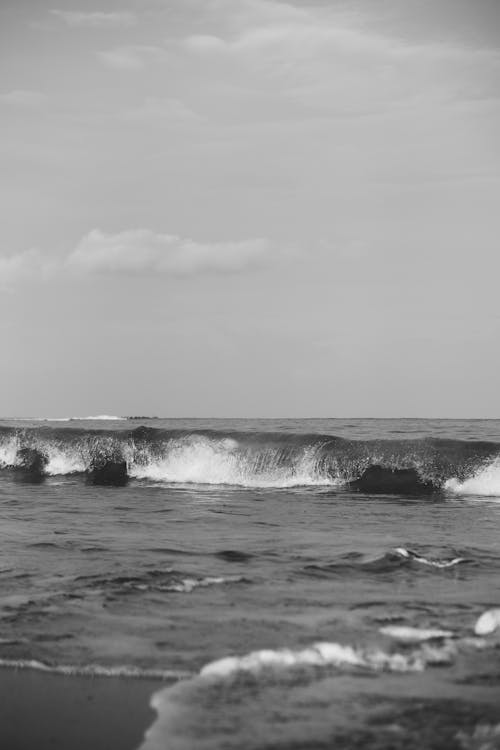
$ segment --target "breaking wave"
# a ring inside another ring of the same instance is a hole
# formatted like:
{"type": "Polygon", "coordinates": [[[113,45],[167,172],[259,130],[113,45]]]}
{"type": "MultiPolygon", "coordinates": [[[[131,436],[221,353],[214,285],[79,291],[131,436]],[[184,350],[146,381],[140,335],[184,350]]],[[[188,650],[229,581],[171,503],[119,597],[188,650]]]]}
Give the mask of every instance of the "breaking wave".
{"type": "Polygon", "coordinates": [[[97,483],[113,484],[118,477],[122,485],[128,478],[166,483],[189,483],[251,487],[348,487],[354,491],[370,494],[428,494],[443,492],[458,495],[500,496],[500,444],[489,442],[431,439],[397,440],[348,440],[330,435],[271,433],[165,430],[142,426],[134,430],[90,429],[75,426],[61,427],[44,425],[30,428],[0,427],[0,468],[21,470],[44,476],[85,474],[97,483]]]}
{"type": "Polygon", "coordinates": [[[479,470],[471,476],[461,481],[453,477],[446,481],[445,485],[445,489],[450,492],[457,495],[474,495],[496,497],[500,497],[500,457],[497,457],[487,465],[479,470]]]}

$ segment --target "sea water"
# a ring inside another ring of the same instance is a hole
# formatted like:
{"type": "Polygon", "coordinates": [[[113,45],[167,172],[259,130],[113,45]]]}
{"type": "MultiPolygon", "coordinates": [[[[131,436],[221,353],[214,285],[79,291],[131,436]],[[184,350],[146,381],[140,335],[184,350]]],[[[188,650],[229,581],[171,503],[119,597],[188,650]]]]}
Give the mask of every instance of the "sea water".
{"type": "Polygon", "coordinates": [[[500,603],[500,421],[398,420],[179,420],[98,418],[83,420],[5,420],[0,423],[0,663],[4,668],[21,667],[57,672],[158,678],[158,690],[150,697],[158,717],[144,738],[143,748],[415,748],[495,748],[500,746],[500,618],[494,614],[500,603]]]}

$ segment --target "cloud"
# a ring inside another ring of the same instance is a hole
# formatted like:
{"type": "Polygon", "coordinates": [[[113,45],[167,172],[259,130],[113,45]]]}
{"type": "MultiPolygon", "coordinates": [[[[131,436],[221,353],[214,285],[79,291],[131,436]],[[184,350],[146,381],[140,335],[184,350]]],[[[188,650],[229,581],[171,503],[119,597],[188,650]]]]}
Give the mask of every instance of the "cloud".
{"type": "Polygon", "coordinates": [[[46,96],[40,92],[29,90],[17,89],[1,94],[0,95],[0,104],[16,106],[17,107],[35,107],[41,104],[46,100],[46,96]]]}
{"type": "Polygon", "coordinates": [[[158,61],[166,59],[167,53],[165,49],[159,47],[143,45],[126,45],[99,52],[98,57],[108,66],[118,70],[140,70],[150,61],[158,61]]]}
{"type": "Polygon", "coordinates": [[[202,117],[187,106],[184,102],[177,98],[167,97],[146,97],[143,102],[139,105],[126,111],[124,117],[129,120],[141,123],[145,121],[157,121],[163,124],[167,122],[172,125],[176,123],[183,128],[189,123],[196,123],[203,122],[205,118],[202,117]]]}
{"type": "MultiPolygon", "coordinates": [[[[319,118],[336,119],[401,114],[431,116],[435,109],[452,107],[455,102],[500,97],[500,57],[496,51],[466,45],[449,35],[423,39],[417,35],[396,35],[394,25],[375,23],[359,4],[264,0],[169,0],[168,10],[163,2],[150,5],[139,18],[147,24],[157,20],[156,27],[166,38],[149,43],[146,36],[102,49],[96,55],[106,67],[126,73],[146,71],[151,77],[146,90],[152,95],[150,106],[144,108],[143,117],[152,121],[170,118],[169,112],[159,104],[163,96],[185,99],[205,121],[235,125],[259,121],[311,121],[319,118]]],[[[111,18],[136,17],[128,12],[85,12],[52,10],[69,25],[111,24],[111,18]]]]}
{"type": "Polygon", "coordinates": [[[107,66],[124,71],[139,70],[163,64],[162,70],[147,70],[158,84],[153,93],[187,97],[197,112],[219,122],[227,118],[231,123],[271,119],[281,116],[283,120],[352,117],[383,114],[406,109],[428,113],[441,105],[447,107],[457,101],[500,96],[500,55],[495,51],[462,45],[457,41],[421,41],[385,34],[365,20],[354,5],[343,3],[292,3],[263,0],[193,0],[182,4],[172,0],[173,22],[167,26],[168,35],[164,42],[153,46],[130,44],[99,52],[99,57],[107,66]],[[175,23],[176,11],[180,18],[184,12],[183,23],[175,23]]]}
{"type": "Polygon", "coordinates": [[[15,282],[26,280],[40,280],[48,278],[57,267],[54,261],[45,257],[39,249],[33,248],[16,254],[9,257],[0,257],[0,288],[4,288],[15,282]]]}
{"type": "Polygon", "coordinates": [[[277,250],[269,240],[261,238],[228,242],[198,242],[188,238],[154,232],[147,229],[132,229],[113,234],[94,229],[81,239],[73,251],[59,259],[52,258],[35,249],[0,258],[0,288],[21,281],[37,281],[55,277],[64,277],[68,275],[105,275],[109,274],[142,275],[161,274],[180,277],[208,274],[230,274],[243,272],[267,264],[275,255],[277,250]]]}
{"type": "Polygon", "coordinates": [[[133,27],[137,22],[137,17],[132,13],[127,11],[113,12],[93,11],[89,12],[67,11],[56,9],[49,11],[55,16],[59,18],[71,28],[81,27],[96,28],[114,28],[133,27]]]}
{"type": "Polygon", "coordinates": [[[272,249],[269,240],[258,239],[230,242],[202,243],[173,235],[159,234],[146,229],[129,230],[114,234],[106,234],[96,228],[83,238],[67,260],[67,267],[85,273],[161,273],[179,276],[195,275],[205,273],[237,273],[260,264],[268,258],[272,249]]]}
{"type": "Polygon", "coordinates": [[[360,22],[360,17],[339,10],[341,6],[311,5],[298,8],[285,3],[245,0],[233,10],[221,0],[217,4],[225,8],[226,24],[216,31],[207,27],[202,33],[188,34],[179,44],[185,55],[203,66],[201,75],[220,81],[236,83],[247,92],[274,93],[277,99],[294,102],[310,112],[330,114],[379,112],[404,106],[420,106],[423,102],[442,103],[479,96],[500,96],[500,56],[496,51],[484,50],[449,42],[413,42],[393,36],[385,36],[360,22]]]}

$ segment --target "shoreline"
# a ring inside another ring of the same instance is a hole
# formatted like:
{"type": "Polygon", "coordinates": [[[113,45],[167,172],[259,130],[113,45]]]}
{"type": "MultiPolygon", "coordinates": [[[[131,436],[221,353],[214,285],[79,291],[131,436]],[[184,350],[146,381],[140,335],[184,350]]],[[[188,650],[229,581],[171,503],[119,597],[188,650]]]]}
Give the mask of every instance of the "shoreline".
{"type": "Polygon", "coordinates": [[[168,683],[148,678],[105,677],[52,674],[28,669],[2,668],[0,672],[0,693],[2,697],[0,712],[0,746],[14,750],[135,750],[140,746],[145,732],[156,718],[156,713],[149,706],[152,694],[168,683]]]}

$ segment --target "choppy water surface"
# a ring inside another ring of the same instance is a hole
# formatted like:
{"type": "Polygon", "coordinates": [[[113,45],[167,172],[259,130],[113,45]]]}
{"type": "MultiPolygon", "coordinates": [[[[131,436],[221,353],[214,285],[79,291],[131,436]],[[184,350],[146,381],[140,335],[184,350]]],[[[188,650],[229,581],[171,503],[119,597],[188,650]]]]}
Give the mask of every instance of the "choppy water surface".
{"type": "Polygon", "coordinates": [[[150,674],[162,680],[153,699],[159,717],[146,739],[144,748],[475,748],[500,746],[500,629],[476,635],[474,625],[484,611],[500,605],[500,421],[348,420],[113,420],[56,422],[0,422],[0,656],[3,664],[88,673],[150,674]]]}

